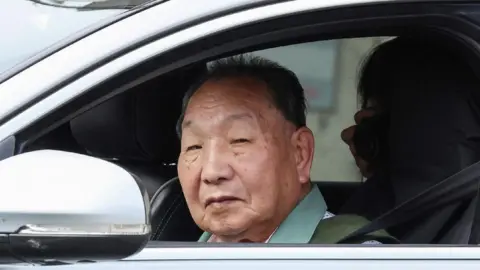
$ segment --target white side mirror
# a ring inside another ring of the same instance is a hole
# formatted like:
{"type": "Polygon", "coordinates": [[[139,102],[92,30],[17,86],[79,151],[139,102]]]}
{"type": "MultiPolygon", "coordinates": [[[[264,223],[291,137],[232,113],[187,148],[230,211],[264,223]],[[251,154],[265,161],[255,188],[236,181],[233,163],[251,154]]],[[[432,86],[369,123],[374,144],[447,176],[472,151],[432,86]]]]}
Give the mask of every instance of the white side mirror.
{"type": "Polygon", "coordinates": [[[109,260],[115,260],[125,258],[138,252],[144,247],[150,235],[148,194],[134,177],[120,167],[103,160],[79,154],[50,150],[42,150],[22,154],[0,161],[0,187],[2,191],[0,198],[0,263],[15,262],[14,258],[19,258],[25,262],[44,263],[51,261],[67,262],[109,260]]]}

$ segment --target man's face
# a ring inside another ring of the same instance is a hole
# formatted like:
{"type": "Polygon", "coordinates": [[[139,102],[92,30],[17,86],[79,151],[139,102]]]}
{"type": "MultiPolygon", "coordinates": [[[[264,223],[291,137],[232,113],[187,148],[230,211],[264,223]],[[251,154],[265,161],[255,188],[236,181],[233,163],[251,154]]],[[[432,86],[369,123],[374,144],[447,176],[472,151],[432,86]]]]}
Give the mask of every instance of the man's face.
{"type": "Polygon", "coordinates": [[[178,163],[178,174],[189,209],[196,223],[204,230],[211,232],[227,241],[237,241],[243,238],[247,238],[252,241],[263,241],[266,239],[250,239],[257,237],[267,237],[290,212],[304,192],[305,187],[309,182],[309,174],[313,152],[313,137],[307,128],[296,129],[294,125],[287,121],[272,103],[268,95],[266,85],[256,80],[248,78],[232,78],[206,81],[193,96],[187,107],[182,127],[181,150],[178,163]]]}

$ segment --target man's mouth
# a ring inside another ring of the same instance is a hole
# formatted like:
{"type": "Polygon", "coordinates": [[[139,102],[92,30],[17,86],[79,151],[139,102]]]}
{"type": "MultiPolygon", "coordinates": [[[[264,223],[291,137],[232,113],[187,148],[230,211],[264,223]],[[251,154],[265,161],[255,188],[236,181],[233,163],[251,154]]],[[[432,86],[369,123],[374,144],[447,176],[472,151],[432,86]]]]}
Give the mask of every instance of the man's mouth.
{"type": "Polygon", "coordinates": [[[212,197],[208,198],[205,204],[205,206],[208,206],[212,204],[221,203],[226,203],[234,201],[238,201],[239,200],[237,197],[229,196],[221,196],[217,197],[212,197]]]}

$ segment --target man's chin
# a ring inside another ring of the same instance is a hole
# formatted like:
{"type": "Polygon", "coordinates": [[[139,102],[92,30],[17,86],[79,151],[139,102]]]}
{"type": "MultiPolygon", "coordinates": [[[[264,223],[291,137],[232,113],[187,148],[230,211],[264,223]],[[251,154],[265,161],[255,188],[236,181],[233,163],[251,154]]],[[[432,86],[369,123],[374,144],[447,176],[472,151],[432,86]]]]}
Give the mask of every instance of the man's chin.
{"type": "Polygon", "coordinates": [[[239,222],[235,220],[221,219],[223,220],[213,220],[209,222],[208,231],[209,231],[215,235],[220,236],[236,236],[240,235],[248,229],[248,225],[244,222],[239,222]]]}

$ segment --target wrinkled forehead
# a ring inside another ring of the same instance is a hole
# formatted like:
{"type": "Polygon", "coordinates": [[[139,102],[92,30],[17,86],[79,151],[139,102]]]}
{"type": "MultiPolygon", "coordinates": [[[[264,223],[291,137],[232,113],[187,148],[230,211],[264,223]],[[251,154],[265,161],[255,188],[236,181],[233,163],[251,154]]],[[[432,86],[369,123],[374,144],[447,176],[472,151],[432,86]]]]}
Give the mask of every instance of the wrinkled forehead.
{"type": "Polygon", "coordinates": [[[207,115],[214,116],[218,114],[220,116],[230,114],[249,113],[253,116],[257,116],[266,114],[275,110],[268,92],[267,85],[261,81],[251,78],[243,77],[234,78],[216,79],[208,80],[203,84],[200,87],[191,98],[186,109],[184,122],[207,115]]]}

